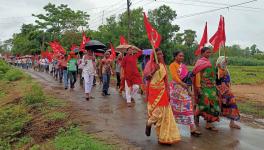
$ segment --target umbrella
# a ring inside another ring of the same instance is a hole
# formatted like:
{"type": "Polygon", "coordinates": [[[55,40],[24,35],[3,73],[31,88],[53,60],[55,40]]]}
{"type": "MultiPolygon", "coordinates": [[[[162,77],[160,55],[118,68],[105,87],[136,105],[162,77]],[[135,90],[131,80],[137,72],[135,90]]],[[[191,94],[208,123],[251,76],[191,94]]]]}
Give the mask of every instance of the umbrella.
{"type": "Polygon", "coordinates": [[[143,55],[151,55],[152,51],[152,49],[144,49],[143,51],[143,55]]]}
{"type": "Polygon", "coordinates": [[[107,48],[104,44],[99,41],[95,40],[91,40],[87,42],[85,46],[85,49],[88,50],[93,50],[95,52],[100,52],[98,53],[102,52],[101,53],[103,52],[104,54],[105,50],[103,50],[107,48]]]}
{"type": "Polygon", "coordinates": [[[125,45],[120,45],[116,47],[116,50],[119,51],[124,52],[125,51],[130,47],[132,47],[132,45],[127,45],[129,44],[125,45]]]}

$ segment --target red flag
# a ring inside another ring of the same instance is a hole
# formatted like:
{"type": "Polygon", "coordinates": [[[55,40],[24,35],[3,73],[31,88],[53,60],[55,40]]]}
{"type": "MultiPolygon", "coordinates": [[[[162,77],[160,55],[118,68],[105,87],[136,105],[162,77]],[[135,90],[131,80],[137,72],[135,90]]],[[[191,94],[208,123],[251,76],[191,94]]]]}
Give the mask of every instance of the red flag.
{"type": "Polygon", "coordinates": [[[158,48],[160,44],[161,40],[161,36],[160,35],[152,26],[148,20],[145,13],[144,14],[144,22],[148,37],[148,38],[150,42],[154,47],[154,48],[158,48]]]}
{"type": "Polygon", "coordinates": [[[87,38],[84,32],[82,34],[82,41],[80,45],[80,51],[84,51],[85,49],[85,45],[89,40],[90,42],[90,38],[88,36],[87,38]]]}
{"type": "Polygon", "coordinates": [[[74,51],[77,47],[78,49],[78,46],[74,44],[73,43],[70,49],[72,51],[74,51]]]}
{"type": "Polygon", "coordinates": [[[221,46],[225,45],[226,39],[225,30],[225,26],[224,17],[222,16],[220,16],[220,19],[218,29],[214,35],[210,38],[209,42],[212,44],[214,48],[213,47],[214,52],[218,51],[221,46]]]}
{"type": "Polygon", "coordinates": [[[110,59],[114,60],[116,57],[116,53],[114,48],[112,44],[113,43],[110,43],[111,53],[110,59]]]}
{"type": "Polygon", "coordinates": [[[124,36],[121,35],[120,38],[120,45],[127,45],[128,43],[124,37],[124,36]]]}
{"type": "Polygon", "coordinates": [[[66,52],[62,46],[56,41],[51,42],[49,43],[51,48],[53,49],[54,53],[55,53],[58,54],[56,53],[66,54],[66,52]]]}
{"type": "Polygon", "coordinates": [[[46,57],[49,61],[50,63],[52,61],[53,53],[47,51],[46,53],[46,57]]]}
{"type": "Polygon", "coordinates": [[[207,26],[207,21],[204,29],[203,35],[197,50],[195,52],[196,57],[197,56],[201,54],[201,50],[208,41],[207,26]]]}

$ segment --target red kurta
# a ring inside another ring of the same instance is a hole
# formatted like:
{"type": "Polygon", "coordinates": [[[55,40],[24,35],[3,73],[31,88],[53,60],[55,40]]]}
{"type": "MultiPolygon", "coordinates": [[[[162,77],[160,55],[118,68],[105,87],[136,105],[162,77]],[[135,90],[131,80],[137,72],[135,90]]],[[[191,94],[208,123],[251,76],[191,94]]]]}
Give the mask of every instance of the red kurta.
{"type": "Polygon", "coordinates": [[[122,62],[122,67],[124,70],[124,77],[129,87],[130,87],[134,84],[138,84],[138,85],[142,83],[142,79],[137,67],[137,59],[142,55],[142,51],[137,52],[135,55],[129,55],[125,56],[122,62]]]}

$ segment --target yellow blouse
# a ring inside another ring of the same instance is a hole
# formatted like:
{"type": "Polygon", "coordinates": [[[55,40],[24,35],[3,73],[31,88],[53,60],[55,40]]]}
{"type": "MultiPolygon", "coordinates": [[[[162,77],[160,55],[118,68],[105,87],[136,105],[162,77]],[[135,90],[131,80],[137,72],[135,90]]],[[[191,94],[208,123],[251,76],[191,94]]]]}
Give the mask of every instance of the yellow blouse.
{"type": "Polygon", "coordinates": [[[177,83],[183,83],[180,78],[179,70],[180,68],[180,64],[179,64],[175,62],[171,63],[169,67],[170,71],[173,81],[175,81],[177,83]]]}

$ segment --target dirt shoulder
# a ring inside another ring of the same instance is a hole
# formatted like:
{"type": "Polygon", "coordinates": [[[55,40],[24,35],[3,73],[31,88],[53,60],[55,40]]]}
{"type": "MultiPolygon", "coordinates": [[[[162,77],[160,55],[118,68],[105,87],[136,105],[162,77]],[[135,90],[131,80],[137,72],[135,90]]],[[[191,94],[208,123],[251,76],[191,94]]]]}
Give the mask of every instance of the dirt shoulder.
{"type": "Polygon", "coordinates": [[[234,85],[232,86],[232,90],[236,96],[237,96],[239,100],[244,101],[248,100],[253,101],[260,102],[264,103],[264,84],[259,84],[261,85],[234,85]]]}

